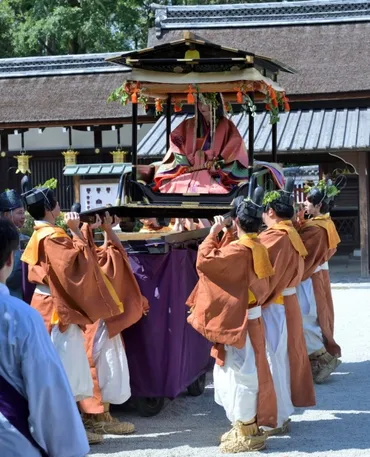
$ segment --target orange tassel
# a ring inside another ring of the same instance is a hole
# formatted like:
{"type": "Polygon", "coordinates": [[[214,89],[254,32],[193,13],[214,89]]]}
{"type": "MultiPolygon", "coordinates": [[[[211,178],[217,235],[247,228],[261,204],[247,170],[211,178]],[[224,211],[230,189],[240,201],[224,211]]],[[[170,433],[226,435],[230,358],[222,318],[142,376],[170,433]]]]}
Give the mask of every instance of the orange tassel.
{"type": "Polygon", "coordinates": [[[195,98],[193,94],[195,91],[192,85],[190,85],[188,86],[187,103],[190,104],[194,104],[195,102],[195,98]]]}
{"type": "Polygon", "coordinates": [[[289,102],[285,101],[287,102],[284,102],[284,109],[287,113],[288,112],[290,111],[290,107],[289,102]]]}
{"type": "Polygon", "coordinates": [[[136,91],[131,95],[131,101],[133,104],[137,104],[138,100],[137,94],[136,91]]]}
{"type": "Polygon", "coordinates": [[[193,94],[192,93],[188,93],[187,98],[187,103],[189,104],[193,104],[195,103],[195,99],[193,94]]]}
{"type": "Polygon", "coordinates": [[[174,108],[174,112],[176,112],[177,113],[182,111],[182,107],[181,104],[177,103],[175,103],[174,108]]]}
{"type": "Polygon", "coordinates": [[[271,110],[271,108],[269,104],[266,104],[265,107],[266,110],[269,111],[271,110]]]}
{"type": "Polygon", "coordinates": [[[272,105],[277,108],[278,106],[278,102],[276,98],[273,98],[272,101],[272,105]]]}
{"type": "Polygon", "coordinates": [[[236,97],[238,105],[239,104],[243,104],[243,95],[241,91],[238,91],[237,93],[237,97],[236,97]]]}
{"type": "Polygon", "coordinates": [[[160,99],[156,99],[155,108],[156,106],[156,112],[162,112],[163,110],[162,103],[160,99]]]}

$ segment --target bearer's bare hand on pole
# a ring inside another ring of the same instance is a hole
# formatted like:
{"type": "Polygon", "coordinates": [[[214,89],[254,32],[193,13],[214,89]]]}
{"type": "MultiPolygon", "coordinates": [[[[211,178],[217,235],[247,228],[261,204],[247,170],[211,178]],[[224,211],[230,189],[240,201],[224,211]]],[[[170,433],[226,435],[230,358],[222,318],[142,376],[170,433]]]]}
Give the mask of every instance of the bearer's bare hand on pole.
{"type": "Polygon", "coordinates": [[[99,215],[97,214],[96,213],[96,218],[94,223],[90,224],[91,229],[97,229],[101,227],[102,223],[102,221],[99,215]]]}
{"type": "Polygon", "coordinates": [[[215,216],[214,219],[214,223],[211,228],[210,231],[210,233],[215,234],[217,235],[220,231],[221,232],[226,225],[228,221],[228,219],[226,219],[222,216],[215,216]]]}
{"type": "Polygon", "coordinates": [[[110,212],[105,212],[104,220],[103,221],[102,228],[104,231],[104,246],[107,247],[109,242],[111,242],[116,246],[120,248],[122,247],[121,242],[117,235],[113,229],[113,227],[114,227],[119,224],[119,219],[115,214],[113,217],[108,213],[110,212]]]}
{"type": "Polygon", "coordinates": [[[115,215],[114,214],[113,218],[107,210],[105,213],[103,222],[101,226],[104,231],[109,231],[114,230],[112,229],[120,223],[119,218],[115,215]]]}
{"type": "Polygon", "coordinates": [[[69,212],[64,215],[64,221],[72,233],[72,234],[77,236],[78,238],[83,239],[83,237],[81,233],[79,228],[80,226],[80,217],[78,213],[74,212],[69,212]]]}

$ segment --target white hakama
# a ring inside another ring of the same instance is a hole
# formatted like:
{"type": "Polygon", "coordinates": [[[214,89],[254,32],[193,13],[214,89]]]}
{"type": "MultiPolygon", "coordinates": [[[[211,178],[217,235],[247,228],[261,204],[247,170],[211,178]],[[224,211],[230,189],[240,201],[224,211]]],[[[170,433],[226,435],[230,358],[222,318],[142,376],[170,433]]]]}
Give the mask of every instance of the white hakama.
{"type": "MultiPolygon", "coordinates": [[[[314,293],[312,279],[309,278],[301,282],[297,289],[297,296],[302,314],[304,333],[308,355],[310,355],[322,349],[324,345],[321,329],[318,322],[316,301],[314,293]]],[[[321,269],[319,266],[315,271],[315,273],[321,269]]]]}
{"type": "MultiPolygon", "coordinates": [[[[267,356],[272,376],[277,399],[277,407],[278,411],[277,428],[281,428],[295,410],[291,399],[290,374],[290,367],[288,353],[288,339],[286,318],[284,305],[276,304],[271,304],[261,309],[265,327],[267,356]]],[[[295,294],[295,289],[287,289],[287,291],[292,290],[295,294]]],[[[267,430],[271,430],[269,427],[263,427],[267,430]]]]}
{"type": "Polygon", "coordinates": [[[51,339],[62,362],[74,396],[76,401],[80,401],[93,396],[93,383],[89,364],[84,343],[84,337],[82,331],[79,326],[75,324],[70,324],[66,331],[62,333],[57,324],[52,328],[51,335],[51,339]]]}
{"type": "MultiPolygon", "coordinates": [[[[70,324],[65,332],[61,332],[58,325],[53,326],[51,332],[51,340],[61,360],[69,382],[75,401],[79,401],[93,396],[93,383],[88,359],[85,348],[83,332],[77,324],[70,324]]],[[[37,285],[34,293],[51,296],[50,288],[45,285],[37,285]]]]}
{"type": "MultiPolygon", "coordinates": [[[[216,403],[223,407],[230,422],[234,424],[238,421],[245,422],[249,422],[255,418],[257,414],[258,380],[257,370],[254,351],[249,336],[247,335],[245,347],[239,349],[225,345],[226,355],[225,363],[222,367],[216,364],[214,368],[214,385],[215,399],[216,403]]],[[[248,310],[248,320],[252,320],[261,317],[261,306],[248,310]]]]}
{"type": "Polygon", "coordinates": [[[130,380],[129,371],[126,353],[123,344],[122,338],[120,334],[110,339],[106,325],[104,321],[100,321],[98,329],[95,335],[93,346],[93,359],[96,367],[98,380],[103,402],[114,404],[121,404],[125,402],[131,397],[130,380]]]}

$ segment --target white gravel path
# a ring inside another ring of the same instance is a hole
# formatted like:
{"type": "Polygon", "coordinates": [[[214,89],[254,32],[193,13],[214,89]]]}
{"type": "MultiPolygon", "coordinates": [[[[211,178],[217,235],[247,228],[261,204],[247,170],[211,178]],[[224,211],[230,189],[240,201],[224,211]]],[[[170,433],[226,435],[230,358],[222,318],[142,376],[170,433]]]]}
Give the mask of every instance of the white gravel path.
{"type": "MultiPolygon", "coordinates": [[[[336,313],[336,339],[342,347],[343,363],[326,384],[317,387],[317,407],[306,410],[300,408],[292,418],[291,431],[287,436],[270,438],[267,443],[268,449],[260,453],[242,454],[253,457],[266,454],[272,457],[295,457],[309,455],[313,457],[370,457],[370,387],[369,383],[370,363],[370,284],[350,284],[335,284],[333,291],[336,313]]],[[[135,413],[120,413],[119,417],[134,422],[137,428],[137,434],[126,437],[107,436],[104,444],[92,447],[90,455],[97,457],[183,457],[193,456],[212,457],[222,456],[218,449],[218,438],[229,426],[222,409],[214,403],[211,376],[205,394],[197,398],[182,396],[167,404],[163,411],[157,416],[152,418],[141,418],[135,413]]]]}

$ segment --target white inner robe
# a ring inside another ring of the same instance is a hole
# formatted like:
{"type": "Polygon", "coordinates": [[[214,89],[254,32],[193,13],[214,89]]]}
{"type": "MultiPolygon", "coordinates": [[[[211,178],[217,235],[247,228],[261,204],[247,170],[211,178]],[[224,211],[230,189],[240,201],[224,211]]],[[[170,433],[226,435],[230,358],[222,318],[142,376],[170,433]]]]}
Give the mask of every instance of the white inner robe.
{"type": "Polygon", "coordinates": [[[106,325],[104,321],[100,321],[99,326],[94,339],[93,352],[93,358],[95,363],[99,385],[102,396],[102,401],[113,404],[121,404],[127,401],[131,395],[129,370],[126,353],[123,344],[122,338],[120,334],[110,339],[106,325]]]}
{"type": "MultiPolygon", "coordinates": [[[[278,411],[277,426],[279,429],[290,416],[294,411],[294,407],[291,400],[290,375],[290,369],[288,353],[288,340],[286,318],[284,305],[276,304],[272,304],[262,309],[262,314],[265,327],[267,356],[272,376],[277,399],[277,407],[278,411]]],[[[268,427],[262,427],[267,430],[271,429],[268,427]]]]}
{"type": "MultiPolygon", "coordinates": [[[[214,390],[216,403],[223,407],[230,422],[234,425],[237,421],[248,422],[254,419],[257,414],[258,380],[257,369],[255,359],[255,354],[249,336],[247,335],[245,346],[241,349],[226,345],[226,357],[224,366],[222,367],[216,364],[214,368],[214,390]]],[[[255,319],[261,316],[261,307],[257,307],[249,310],[247,315],[249,320],[255,319]]]]}
{"type": "Polygon", "coordinates": [[[51,339],[61,360],[67,375],[75,400],[79,401],[93,396],[93,383],[89,364],[84,344],[84,339],[82,331],[79,326],[75,324],[71,324],[65,332],[60,332],[58,325],[53,326],[51,333],[51,339]]]}

